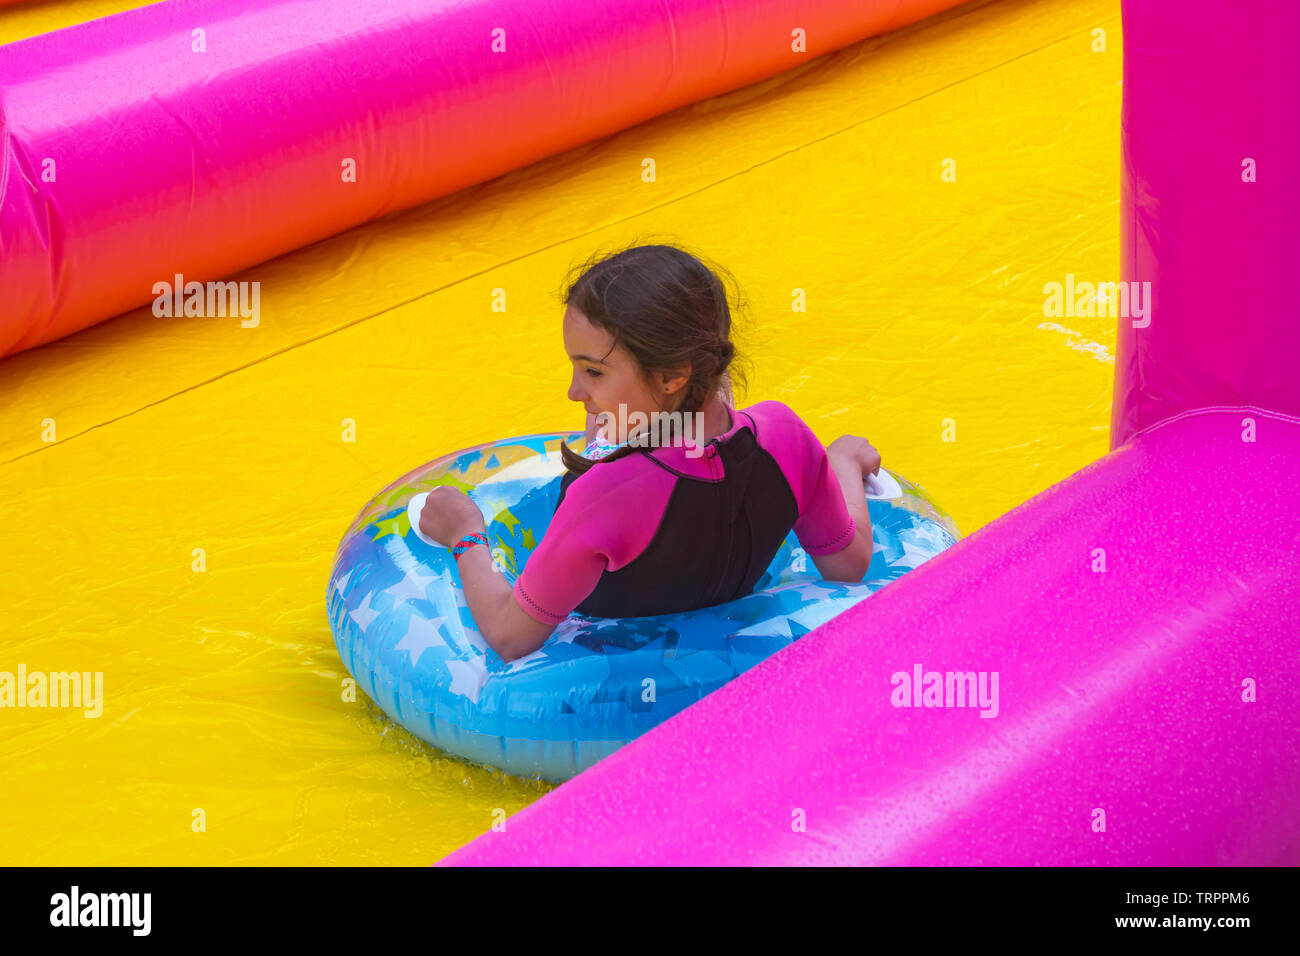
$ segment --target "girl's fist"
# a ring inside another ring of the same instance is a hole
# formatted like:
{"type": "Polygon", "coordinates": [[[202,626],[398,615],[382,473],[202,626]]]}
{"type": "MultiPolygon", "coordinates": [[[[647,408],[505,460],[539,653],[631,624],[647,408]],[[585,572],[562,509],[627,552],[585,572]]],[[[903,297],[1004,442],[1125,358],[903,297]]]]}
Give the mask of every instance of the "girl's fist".
{"type": "Polygon", "coordinates": [[[419,530],[444,547],[449,547],[465,536],[485,529],[483,518],[478,508],[466,494],[450,486],[439,486],[430,491],[421,511],[419,521],[419,530]]]}
{"type": "Polygon", "coordinates": [[[844,435],[833,441],[827,449],[828,455],[855,463],[864,475],[878,473],[882,463],[880,454],[866,438],[844,435]]]}

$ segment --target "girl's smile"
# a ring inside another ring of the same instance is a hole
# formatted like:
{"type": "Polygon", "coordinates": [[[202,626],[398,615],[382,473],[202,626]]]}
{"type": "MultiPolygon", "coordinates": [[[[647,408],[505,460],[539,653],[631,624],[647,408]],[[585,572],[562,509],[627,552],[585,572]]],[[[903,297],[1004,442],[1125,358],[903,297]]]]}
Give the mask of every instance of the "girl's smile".
{"type": "Polygon", "coordinates": [[[617,444],[627,441],[627,421],[637,412],[649,419],[651,413],[671,410],[679,401],[679,394],[689,378],[690,370],[659,370],[643,372],[632,354],[623,345],[618,345],[610,332],[594,325],[580,312],[570,306],[563,316],[563,331],[565,348],[572,364],[571,382],[567,393],[570,400],[581,403],[588,414],[598,416],[604,414],[618,434],[605,434],[606,441],[617,444]]]}

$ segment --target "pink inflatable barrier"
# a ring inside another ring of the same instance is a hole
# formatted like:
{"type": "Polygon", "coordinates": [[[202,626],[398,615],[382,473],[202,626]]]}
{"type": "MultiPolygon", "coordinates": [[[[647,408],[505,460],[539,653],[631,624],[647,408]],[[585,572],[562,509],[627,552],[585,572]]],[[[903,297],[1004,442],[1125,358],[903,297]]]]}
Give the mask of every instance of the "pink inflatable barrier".
{"type": "Polygon", "coordinates": [[[1299,82],[1300,9],[1280,0],[1238,11],[1230,0],[1134,0],[1125,5],[1123,280],[1154,283],[1149,325],[1122,317],[1111,452],[676,716],[447,858],[450,864],[1297,864],[1300,859],[1300,420],[1300,339],[1291,289],[1300,217],[1294,101],[1299,82]],[[1258,179],[1241,178],[1253,159],[1258,179]]]}
{"type": "Polygon", "coordinates": [[[160,3],[2,47],[0,60],[0,356],[55,339],[153,299],[158,281],[210,281],[397,209],[413,206],[695,101],[757,81],[864,38],[955,5],[956,0],[808,0],[793,13],[785,0],[606,0],[600,3],[517,0],[261,0],[191,0],[160,3]],[[805,31],[806,52],[793,50],[795,28],[805,31]]]}
{"type": "Polygon", "coordinates": [[[1110,447],[1118,447],[1140,430],[1182,410],[1217,405],[1252,404],[1300,415],[1299,326],[1295,287],[1300,187],[1300,58],[1300,4],[1287,0],[1243,4],[1214,0],[1178,3],[1165,0],[1127,0],[1123,9],[1124,42],[1122,274],[1127,281],[1150,283],[1151,309],[1140,321],[1120,321],[1110,447]]]}
{"type": "Polygon", "coordinates": [[[1300,424],[1255,411],[1256,442],[1242,443],[1242,412],[1215,412],[1172,420],[1009,514],[638,739],[448,858],[449,862],[492,864],[1193,864],[1297,862],[1300,858],[1300,584],[1295,569],[1300,512],[1280,474],[1300,474],[1300,424]],[[926,678],[897,707],[902,674],[911,681],[916,671],[976,673],[969,706],[917,706],[926,678]]]}

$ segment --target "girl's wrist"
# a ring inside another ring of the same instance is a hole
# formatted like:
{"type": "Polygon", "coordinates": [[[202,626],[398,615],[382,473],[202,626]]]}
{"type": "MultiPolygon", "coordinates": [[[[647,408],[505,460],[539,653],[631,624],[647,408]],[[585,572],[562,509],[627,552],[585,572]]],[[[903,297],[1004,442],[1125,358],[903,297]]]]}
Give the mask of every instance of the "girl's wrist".
{"type": "Polygon", "coordinates": [[[458,539],[464,537],[478,533],[485,533],[486,529],[486,525],[482,515],[476,507],[472,514],[465,515],[465,520],[459,529],[458,539]]]}
{"type": "Polygon", "coordinates": [[[827,459],[833,471],[838,474],[847,468],[861,473],[861,466],[857,459],[853,456],[831,448],[827,453],[827,459]]]}
{"type": "Polygon", "coordinates": [[[454,558],[458,561],[468,550],[480,545],[490,550],[490,544],[484,531],[472,531],[459,537],[452,545],[450,549],[454,558]]]}

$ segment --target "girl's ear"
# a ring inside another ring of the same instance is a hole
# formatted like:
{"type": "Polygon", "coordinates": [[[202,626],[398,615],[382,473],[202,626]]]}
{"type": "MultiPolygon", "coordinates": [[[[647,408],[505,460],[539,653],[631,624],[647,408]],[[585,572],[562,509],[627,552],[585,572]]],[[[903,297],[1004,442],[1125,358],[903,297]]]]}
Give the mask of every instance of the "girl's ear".
{"type": "Polygon", "coordinates": [[[690,381],[691,370],[688,364],[684,369],[660,372],[657,377],[657,383],[661,391],[662,397],[669,398],[676,396],[690,381]]]}

